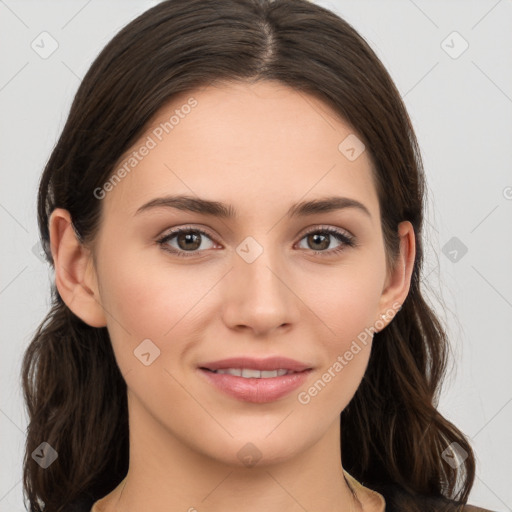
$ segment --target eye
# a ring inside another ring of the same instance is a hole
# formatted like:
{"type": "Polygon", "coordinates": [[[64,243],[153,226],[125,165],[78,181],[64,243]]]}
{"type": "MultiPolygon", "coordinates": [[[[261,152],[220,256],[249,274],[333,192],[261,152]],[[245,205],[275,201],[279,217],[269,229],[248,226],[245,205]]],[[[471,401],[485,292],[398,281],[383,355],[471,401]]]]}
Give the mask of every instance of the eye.
{"type": "Polygon", "coordinates": [[[323,256],[330,256],[338,253],[346,249],[346,247],[354,247],[356,244],[354,236],[344,231],[329,227],[323,228],[316,228],[307,232],[301,240],[306,240],[306,243],[315,248],[314,253],[323,256]],[[335,239],[341,244],[337,247],[329,250],[324,250],[329,247],[331,240],[329,240],[330,237],[335,239]]]}
{"type": "MultiPolygon", "coordinates": [[[[186,227],[174,230],[157,240],[164,250],[181,257],[195,256],[197,253],[212,247],[204,247],[203,240],[204,237],[212,241],[210,234],[199,228],[186,227]],[[178,247],[169,243],[174,240],[178,247]]],[[[314,255],[329,256],[339,253],[347,248],[356,246],[355,237],[346,232],[330,227],[317,227],[305,233],[301,239],[312,246],[314,255]],[[338,247],[326,251],[330,244],[333,238],[340,242],[338,247]]]]}
{"type": "Polygon", "coordinates": [[[197,228],[181,228],[175,230],[156,241],[167,251],[178,256],[191,256],[195,255],[198,249],[209,249],[203,246],[201,238],[204,237],[211,239],[210,235],[206,232],[197,228]],[[168,243],[175,238],[179,247],[174,247],[168,243]]]}

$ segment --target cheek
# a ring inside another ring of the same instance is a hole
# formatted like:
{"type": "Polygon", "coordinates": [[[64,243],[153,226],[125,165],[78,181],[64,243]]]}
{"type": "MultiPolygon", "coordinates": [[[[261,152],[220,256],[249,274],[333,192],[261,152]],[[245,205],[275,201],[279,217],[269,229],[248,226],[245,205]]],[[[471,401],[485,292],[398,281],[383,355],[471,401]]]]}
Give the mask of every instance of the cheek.
{"type": "Polygon", "coordinates": [[[359,280],[358,285],[351,286],[347,282],[343,288],[336,291],[336,298],[325,301],[329,308],[324,310],[323,315],[319,315],[329,328],[329,334],[321,338],[322,344],[318,351],[322,353],[322,364],[307,387],[301,389],[297,397],[300,407],[304,407],[308,417],[313,418],[323,417],[326,422],[334,421],[346,407],[356,392],[365,373],[371,352],[372,340],[372,332],[370,328],[373,324],[379,295],[375,291],[375,287],[370,285],[364,288],[359,280]]]}
{"type": "Polygon", "coordinates": [[[308,304],[326,327],[327,339],[332,340],[329,344],[330,352],[334,350],[341,350],[362,332],[373,325],[378,317],[378,307],[381,296],[384,273],[377,265],[372,266],[368,265],[363,268],[349,267],[340,268],[336,273],[331,272],[322,278],[310,282],[308,294],[309,298],[308,304]]]}
{"type": "MultiPolygon", "coordinates": [[[[157,264],[149,265],[147,260],[142,259],[142,250],[140,255],[123,255],[115,259],[103,258],[103,265],[100,269],[101,300],[106,312],[109,333],[116,353],[119,357],[121,351],[133,356],[133,350],[145,339],[151,339],[163,352],[179,349],[175,340],[187,338],[185,331],[199,327],[198,317],[203,312],[201,300],[215,282],[213,278],[211,286],[200,278],[192,266],[166,265],[164,259],[157,264]]],[[[192,333],[187,337],[192,338],[192,333]]]]}
{"type": "Polygon", "coordinates": [[[312,387],[303,390],[305,394],[298,402],[305,405],[311,403],[312,408],[324,408],[332,413],[333,418],[344,409],[355,393],[365,372],[369,360],[375,323],[378,318],[378,306],[382,287],[383,271],[376,265],[372,267],[367,265],[359,274],[355,268],[345,268],[338,279],[319,281],[311,300],[312,308],[321,320],[326,329],[322,329],[327,335],[318,338],[322,340],[322,366],[312,387]]]}

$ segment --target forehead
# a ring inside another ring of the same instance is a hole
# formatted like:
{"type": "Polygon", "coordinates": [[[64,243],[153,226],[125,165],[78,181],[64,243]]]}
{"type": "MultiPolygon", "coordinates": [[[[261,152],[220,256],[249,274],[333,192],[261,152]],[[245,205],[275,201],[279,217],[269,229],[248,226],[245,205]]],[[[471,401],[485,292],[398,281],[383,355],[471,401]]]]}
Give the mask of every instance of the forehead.
{"type": "Polygon", "coordinates": [[[312,96],[279,83],[266,81],[254,83],[229,83],[202,88],[176,96],[158,112],[144,133],[119,161],[113,172],[123,175],[106,195],[103,206],[107,211],[133,215],[142,203],[167,194],[186,194],[231,203],[240,212],[272,207],[275,214],[279,205],[287,209],[289,203],[327,195],[342,195],[364,202],[368,208],[378,212],[378,200],[372,177],[372,165],[368,151],[363,150],[356,159],[347,157],[346,148],[353,145],[358,153],[362,146],[353,129],[323,102],[312,96]]]}

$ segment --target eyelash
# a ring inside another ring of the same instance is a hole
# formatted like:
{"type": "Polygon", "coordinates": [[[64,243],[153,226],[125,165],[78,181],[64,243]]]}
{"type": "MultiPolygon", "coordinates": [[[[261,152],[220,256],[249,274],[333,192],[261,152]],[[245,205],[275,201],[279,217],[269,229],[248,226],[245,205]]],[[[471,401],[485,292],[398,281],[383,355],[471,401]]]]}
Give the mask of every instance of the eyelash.
{"type": "MultiPolygon", "coordinates": [[[[328,233],[342,243],[340,246],[334,249],[323,251],[316,251],[312,250],[313,254],[325,257],[337,255],[346,249],[346,247],[354,247],[357,245],[354,236],[330,227],[315,228],[304,233],[300,240],[311,234],[315,234],[319,233],[323,234],[328,233]]],[[[165,235],[156,241],[166,251],[174,255],[181,257],[194,257],[199,251],[193,251],[189,252],[175,249],[174,248],[170,249],[167,242],[181,233],[199,233],[206,236],[211,239],[213,238],[208,232],[198,228],[186,227],[177,229],[165,235]]]]}

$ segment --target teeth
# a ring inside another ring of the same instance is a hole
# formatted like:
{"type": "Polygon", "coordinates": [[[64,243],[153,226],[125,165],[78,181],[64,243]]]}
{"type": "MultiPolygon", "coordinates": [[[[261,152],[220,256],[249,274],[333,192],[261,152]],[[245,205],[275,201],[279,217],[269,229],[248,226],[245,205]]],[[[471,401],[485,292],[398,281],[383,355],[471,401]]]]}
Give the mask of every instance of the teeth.
{"type": "Polygon", "coordinates": [[[269,371],[261,371],[252,369],[228,368],[226,369],[221,369],[215,370],[215,373],[222,374],[228,374],[245,378],[271,378],[285,375],[293,372],[286,369],[281,369],[269,371]]]}
{"type": "Polygon", "coordinates": [[[261,371],[252,369],[242,369],[242,371],[241,376],[245,378],[261,378],[261,371]]]}
{"type": "Polygon", "coordinates": [[[216,373],[229,374],[236,376],[242,376],[242,370],[240,369],[219,369],[215,371],[216,373]]]}

